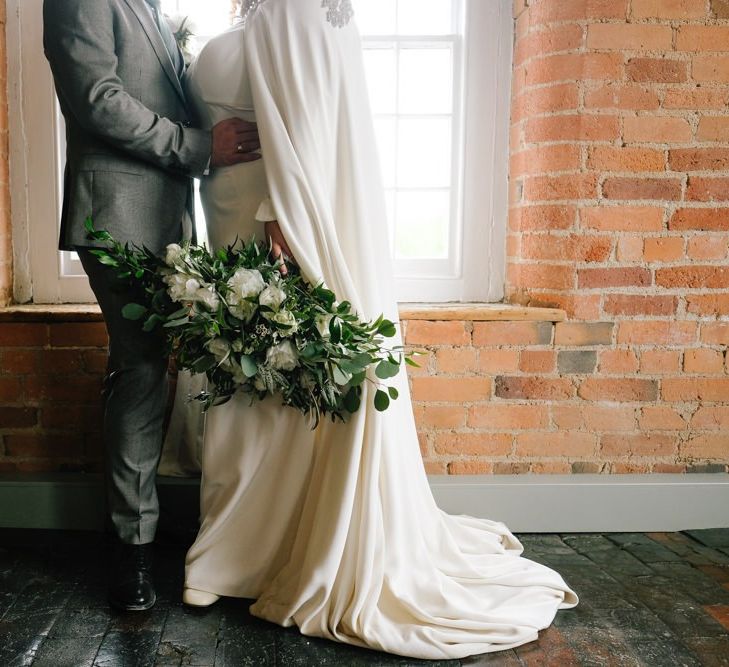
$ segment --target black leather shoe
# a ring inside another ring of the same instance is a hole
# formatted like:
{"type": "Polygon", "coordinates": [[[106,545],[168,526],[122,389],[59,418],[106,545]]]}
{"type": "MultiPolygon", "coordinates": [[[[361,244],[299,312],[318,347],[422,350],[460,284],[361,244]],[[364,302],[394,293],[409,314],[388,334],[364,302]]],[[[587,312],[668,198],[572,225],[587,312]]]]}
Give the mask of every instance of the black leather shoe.
{"type": "Polygon", "coordinates": [[[152,544],[135,545],[131,544],[121,544],[118,550],[118,555],[109,589],[109,602],[114,608],[125,611],[143,611],[152,608],[157,600],[152,578],[152,544]]]}

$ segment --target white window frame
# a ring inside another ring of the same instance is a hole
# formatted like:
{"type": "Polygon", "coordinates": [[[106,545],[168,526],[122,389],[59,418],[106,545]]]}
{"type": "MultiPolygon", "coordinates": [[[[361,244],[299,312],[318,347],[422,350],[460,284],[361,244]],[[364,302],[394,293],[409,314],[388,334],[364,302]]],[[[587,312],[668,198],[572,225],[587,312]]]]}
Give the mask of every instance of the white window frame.
{"type": "MultiPolygon", "coordinates": [[[[406,277],[396,268],[396,299],[401,302],[500,301],[503,297],[508,200],[508,148],[513,29],[510,0],[458,0],[463,3],[465,49],[455,56],[464,62],[455,88],[461,112],[454,131],[463,152],[457,173],[454,205],[461,223],[455,238],[455,259],[451,276],[406,277]]],[[[57,252],[59,215],[63,194],[63,175],[58,173],[65,140],[50,71],[42,50],[42,0],[7,0],[6,34],[8,54],[10,173],[14,258],[14,298],[17,303],[90,303],[95,300],[84,275],[63,275],[69,268],[81,274],[80,266],[71,253],[57,252]]]]}

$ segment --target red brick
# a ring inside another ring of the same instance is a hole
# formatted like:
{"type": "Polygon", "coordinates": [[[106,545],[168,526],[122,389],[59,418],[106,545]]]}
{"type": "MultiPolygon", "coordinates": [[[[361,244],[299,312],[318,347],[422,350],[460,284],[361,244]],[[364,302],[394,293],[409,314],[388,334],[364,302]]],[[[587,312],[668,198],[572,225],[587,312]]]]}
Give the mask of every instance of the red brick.
{"type": "Polygon", "coordinates": [[[596,446],[596,438],[594,434],[577,431],[543,431],[539,432],[526,432],[517,434],[516,438],[515,455],[520,456],[589,456],[594,454],[596,446]]]}
{"type": "Polygon", "coordinates": [[[600,296],[592,294],[571,294],[548,292],[536,290],[530,290],[528,297],[525,301],[525,305],[529,305],[539,307],[550,307],[559,308],[565,310],[567,317],[571,319],[590,320],[594,320],[600,318],[600,296]]]}
{"type": "Polygon", "coordinates": [[[600,141],[617,139],[620,135],[618,118],[614,115],[607,115],[578,113],[570,115],[541,116],[529,119],[526,124],[525,137],[528,143],[566,140],[583,141],[600,141]]]}
{"type": "Polygon", "coordinates": [[[667,296],[632,294],[605,294],[603,306],[605,313],[612,315],[672,315],[676,312],[678,304],[677,296],[667,296]]]}
{"type": "MultiPolygon", "coordinates": [[[[568,461],[535,461],[530,463],[529,472],[535,474],[570,474],[572,470],[572,464],[568,461]]],[[[575,654],[571,649],[567,649],[567,654],[575,654]]]]}
{"type": "Polygon", "coordinates": [[[642,374],[661,375],[668,375],[680,372],[680,360],[681,356],[679,350],[653,349],[645,349],[641,351],[640,362],[640,371],[642,374]]]}
{"type": "Polygon", "coordinates": [[[554,404],[550,406],[554,426],[559,430],[575,430],[584,429],[585,423],[583,410],[581,406],[570,404],[554,404]]]}
{"type": "Polygon", "coordinates": [[[4,436],[5,446],[7,455],[20,458],[59,458],[82,455],[83,441],[80,437],[66,435],[36,434],[13,434],[4,436]]]}
{"type": "Polygon", "coordinates": [[[529,462],[515,462],[507,461],[505,462],[494,462],[493,467],[493,474],[506,474],[511,475],[524,474],[529,472],[530,466],[529,462]]]}
{"type": "Polygon", "coordinates": [[[679,209],[673,214],[669,220],[668,226],[670,230],[690,230],[713,231],[729,231],[729,208],[711,207],[713,208],[683,208],[679,209]]]}
{"type": "Polygon", "coordinates": [[[704,344],[725,346],[729,345],[729,322],[702,322],[701,327],[701,340],[704,344]]]}
{"type": "Polygon", "coordinates": [[[723,374],[724,370],[724,356],[721,351],[707,348],[695,348],[693,349],[687,349],[684,353],[684,371],[687,373],[699,374],[703,375],[708,374],[723,374]]]}
{"type": "Polygon", "coordinates": [[[42,347],[48,344],[48,329],[47,325],[38,323],[0,323],[0,347],[42,347]]]}
{"type": "Polygon", "coordinates": [[[693,57],[692,68],[692,76],[695,81],[715,83],[725,83],[729,82],[729,56],[725,55],[698,55],[693,57]]]}
{"type": "Polygon", "coordinates": [[[632,0],[632,18],[656,18],[664,21],[672,19],[692,19],[705,17],[706,13],[706,5],[705,0],[632,0]]]}
{"type": "Polygon", "coordinates": [[[693,321],[651,320],[644,321],[634,320],[619,323],[617,338],[618,344],[646,345],[682,345],[689,344],[695,341],[697,336],[697,323],[693,321]]]}
{"type": "Polygon", "coordinates": [[[660,100],[656,90],[635,84],[627,84],[612,82],[608,82],[585,92],[584,106],[589,109],[624,109],[633,111],[659,109],[660,100]]]}
{"type": "Polygon", "coordinates": [[[56,401],[62,403],[92,403],[99,400],[101,394],[102,384],[101,378],[84,376],[52,376],[26,377],[24,384],[24,396],[26,400],[34,401],[43,400],[56,401]]]}
{"type": "Polygon", "coordinates": [[[699,406],[693,414],[691,418],[690,425],[692,429],[712,430],[716,430],[729,432],[729,405],[721,406],[699,406]]]}
{"type": "Polygon", "coordinates": [[[613,401],[617,402],[638,401],[655,401],[658,394],[658,383],[654,380],[630,378],[619,379],[590,377],[585,379],[581,384],[578,390],[578,396],[583,399],[593,401],[613,401]]]}
{"type": "Polygon", "coordinates": [[[686,171],[684,172],[712,170],[725,171],[729,168],[729,148],[711,148],[697,147],[695,148],[677,148],[669,150],[668,157],[669,169],[676,171],[686,171]]]}
{"type": "Polygon", "coordinates": [[[596,206],[581,208],[580,213],[581,226],[590,229],[595,229],[601,231],[662,231],[664,211],[661,207],[640,206],[636,207],[624,206],[596,206]]]}
{"type": "Polygon", "coordinates": [[[678,143],[692,141],[692,129],[687,119],[669,116],[657,116],[652,114],[643,116],[627,117],[623,120],[623,136],[626,142],[641,143],[647,142],[656,143],[678,143]]]}
{"type": "Polygon", "coordinates": [[[638,360],[634,350],[630,349],[619,348],[617,349],[608,349],[600,351],[599,371],[603,374],[615,374],[622,375],[635,373],[638,369],[638,360]]]}
{"type": "Polygon", "coordinates": [[[715,317],[719,316],[729,315],[729,293],[720,293],[716,294],[690,294],[686,295],[686,312],[698,315],[715,317]]]}
{"type": "Polygon", "coordinates": [[[729,18],[729,0],[710,0],[711,16],[715,18],[724,19],[729,18]]]}
{"type": "Polygon", "coordinates": [[[606,456],[667,456],[675,454],[678,448],[678,438],[674,435],[650,433],[642,433],[638,434],[605,434],[600,437],[600,453],[606,456]]]}
{"type": "Polygon", "coordinates": [[[512,214],[512,228],[519,231],[563,230],[572,227],[576,218],[576,207],[572,206],[548,205],[544,206],[538,205],[515,209],[512,214]]]}
{"type": "Polygon", "coordinates": [[[609,19],[616,19],[627,18],[627,0],[560,0],[560,3],[544,2],[532,3],[530,7],[530,22],[532,26],[547,23],[567,21],[577,21],[585,19],[597,20],[602,18],[609,19]]]}
{"type": "Polygon", "coordinates": [[[528,373],[549,373],[555,369],[556,353],[551,350],[522,350],[520,355],[519,370],[528,373]]]}
{"type": "Polygon", "coordinates": [[[696,236],[688,239],[687,256],[689,259],[702,261],[707,260],[718,260],[726,258],[729,251],[729,236],[723,235],[712,235],[708,236],[696,236]]]}
{"type": "Polygon", "coordinates": [[[574,171],[579,170],[581,163],[581,154],[579,145],[559,144],[534,147],[511,154],[510,171],[511,178],[517,178],[521,176],[539,174],[547,172],[574,171]]]}
{"type": "Polygon", "coordinates": [[[533,264],[512,264],[507,267],[507,283],[527,288],[532,287],[547,289],[572,289],[575,283],[575,273],[573,265],[561,264],[551,264],[544,262],[533,264]]]}
{"type": "Polygon", "coordinates": [[[697,140],[707,142],[717,142],[726,143],[729,139],[729,119],[721,116],[705,116],[700,119],[697,135],[697,140]]]}
{"type": "Polygon", "coordinates": [[[484,349],[479,350],[478,372],[489,374],[502,373],[516,371],[518,368],[519,354],[519,350],[514,348],[506,349],[484,349]]]}
{"type": "Polygon", "coordinates": [[[463,321],[443,321],[409,320],[407,328],[406,343],[416,345],[466,345],[470,343],[470,335],[463,321]]]}
{"type": "Polygon", "coordinates": [[[106,350],[87,350],[83,352],[84,367],[86,371],[93,374],[103,374],[107,371],[108,355],[106,350]]]}
{"type": "Polygon", "coordinates": [[[109,344],[105,324],[97,321],[92,323],[60,323],[52,324],[50,328],[50,343],[52,347],[105,347],[109,344]]]}
{"type": "Polygon", "coordinates": [[[624,406],[587,405],[583,409],[584,419],[587,429],[591,432],[597,431],[604,432],[621,432],[634,430],[636,425],[636,412],[635,408],[624,406]]]}
{"type": "Polygon", "coordinates": [[[695,265],[689,266],[660,268],[656,270],[656,284],[663,287],[726,289],[729,284],[729,267],[721,266],[700,266],[695,265]]]}
{"type": "Polygon", "coordinates": [[[6,377],[0,376],[0,402],[5,403],[17,403],[21,402],[22,387],[20,379],[17,377],[6,377]]]}
{"type": "Polygon", "coordinates": [[[6,407],[0,406],[0,429],[6,429],[25,428],[35,426],[37,422],[37,411],[35,408],[19,407],[6,407]]]}
{"type": "Polygon", "coordinates": [[[722,52],[726,50],[726,46],[729,41],[729,27],[725,26],[711,25],[682,25],[677,27],[676,42],[676,50],[681,51],[709,51],[722,52]]]}
{"type": "Polygon", "coordinates": [[[642,177],[607,177],[602,184],[602,193],[605,198],[617,200],[680,200],[682,193],[682,180],[675,178],[647,178],[642,177]]]}
{"type": "Polygon", "coordinates": [[[717,202],[729,201],[729,178],[725,177],[712,177],[690,176],[688,180],[686,195],[687,200],[712,202],[719,201],[717,202]]]}
{"type": "Polygon", "coordinates": [[[514,62],[520,64],[530,58],[576,49],[582,45],[583,39],[583,30],[580,25],[570,24],[561,25],[529,33],[525,38],[517,41],[514,52],[514,62]]]}
{"type": "Polygon", "coordinates": [[[503,345],[546,345],[551,343],[552,331],[552,324],[548,322],[510,321],[492,321],[488,322],[473,322],[473,344],[478,346],[503,345]]]}
{"type": "Polygon", "coordinates": [[[703,87],[699,84],[695,84],[689,87],[675,87],[666,89],[663,105],[665,109],[687,109],[693,111],[707,109],[723,109],[729,100],[729,90],[722,88],[711,88],[703,87]]]}
{"type": "Polygon", "coordinates": [[[572,234],[568,236],[547,234],[525,234],[521,240],[521,247],[520,258],[530,260],[570,260],[584,262],[602,262],[608,259],[612,250],[612,239],[604,236],[577,234],[572,234]]]}
{"type": "Polygon", "coordinates": [[[672,45],[672,28],[666,25],[609,23],[594,23],[588,26],[587,43],[587,49],[634,50],[670,50],[672,45]]]}
{"type": "Polygon", "coordinates": [[[595,170],[625,172],[647,172],[663,171],[665,167],[665,151],[652,148],[622,147],[598,145],[590,147],[588,155],[588,167],[595,170]]]}
{"type": "Polygon", "coordinates": [[[563,200],[594,199],[597,194],[597,176],[593,174],[577,174],[573,175],[543,176],[535,176],[524,179],[524,199],[531,201],[542,201],[563,200]]]}
{"type": "Polygon", "coordinates": [[[651,273],[649,269],[638,267],[626,267],[622,268],[590,268],[578,270],[578,288],[593,288],[639,286],[649,286],[652,282],[651,273]]]}
{"type": "Polygon", "coordinates": [[[40,424],[45,429],[54,429],[70,431],[74,431],[78,433],[97,432],[101,431],[103,408],[100,400],[97,404],[87,405],[43,405],[40,411],[40,424]]]}
{"type": "Polygon", "coordinates": [[[564,321],[556,323],[555,330],[555,345],[568,346],[581,346],[608,345],[612,343],[612,334],[614,326],[612,322],[568,322],[564,321]]]}
{"type": "Polygon", "coordinates": [[[513,436],[508,433],[499,433],[444,432],[436,434],[434,447],[437,454],[456,454],[478,456],[505,456],[511,453],[513,436]]]}
{"type": "Polygon", "coordinates": [[[423,377],[413,377],[412,382],[412,400],[453,402],[485,400],[491,396],[491,383],[490,378],[472,377],[451,378],[438,376],[427,376],[423,377]]]}
{"type": "Polygon", "coordinates": [[[38,369],[39,351],[34,349],[16,348],[10,348],[2,352],[1,358],[0,367],[4,373],[18,375],[26,375],[34,372],[38,369]]]}
{"type": "Polygon", "coordinates": [[[680,377],[678,378],[666,378],[661,381],[661,396],[664,401],[676,402],[697,401],[725,402],[729,392],[729,378],[694,378],[680,377]]]}
{"type": "Polygon", "coordinates": [[[725,433],[706,433],[696,435],[691,437],[680,445],[680,452],[681,456],[704,459],[715,459],[721,461],[726,461],[729,450],[729,435],[725,433]]]}
{"type": "Polygon", "coordinates": [[[684,237],[650,237],[645,239],[644,250],[644,258],[646,262],[673,262],[682,259],[684,255],[684,237]]]}
{"type": "Polygon", "coordinates": [[[489,474],[493,474],[493,462],[476,460],[463,460],[461,461],[455,461],[447,463],[447,468],[448,474],[455,475],[466,475],[489,474]]]}
{"type": "Polygon", "coordinates": [[[477,428],[504,429],[508,430],[517,429],[525,430],[529,429],[546,428],[549,423],[547,407],[543,405],[500,404],[490,403],[471,406],[468,412],[467,423],[469,427],[477,428]]]}
{"type": "Polygon", "coordinates": [[[39,352],[39,374],[45,375],[50,374],[60,374],[77,375],[83,372],[82,355],[81,351],[70,349],[47,349],[39,352]]]}
{"type": "Polygon", "coordinates": [[[666,406],[646,406],[641,409],[641,414],[639,418],[639,422],[641,430],[649,431],[653,430],[682,431],[687,428],[687,422],[678,411],[673,408],[666,406]]]}
{"type": "Polygon", "coordinates": [[[644,236],[632,234],[630,235],[622,234],[618,236],[616,246],[616,257],[619,263],[634,264],[638,264],[643,262],[643,256],[644,236]]]}
{"type": "Polygon", "coordinates": [[[495,389],[495,396],[499,398],[516,399],[537,399],[554,400],[570,398],[574,396],[574,387],[571,380],[564,378],[549,379],[531,376],[502,376],[496,376],[495,389]]]}
{"type": "Polygon", "coordinates": [[[627,77],[629,81],[640,82],[673,83],[681,83],[687,81],[688,77],[688,73],[687,64],[682,61],[663,58],[644,58],[630,58],[627,63],[626,68],[627,77]]]}
{"type": "Polygon", "coordinates": [[[583,81],[588,80],[616,80],[620,78],[622,63],[622,54],[590,53],[575,53],[567,54],[551,55],[530,61],[526,66],[526,85],[530,86],[549,83],[583,81]]]}
{"type": "Polygon", "coordinates": [[[477,368],[477,351],[469,347],[452,348],[440,348],[436,352],[437,373],[453,373],[457,374],[470,373],[474,373],[477,368]]]}

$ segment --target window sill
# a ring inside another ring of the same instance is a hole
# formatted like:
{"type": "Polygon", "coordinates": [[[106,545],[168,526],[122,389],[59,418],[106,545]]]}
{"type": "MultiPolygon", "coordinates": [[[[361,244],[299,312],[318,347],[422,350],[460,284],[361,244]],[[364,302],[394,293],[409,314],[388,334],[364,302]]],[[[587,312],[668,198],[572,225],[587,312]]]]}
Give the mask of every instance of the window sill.
{"type": "MultiPolygon", "coordinates": [[[[566,311],[555,308],[528,307],[501,303],[456,303],[424,303],[400,302],[399,307],[400,319],[405,320],[437,320],[486,321],[562,321],[566,319],[566,311]]],[[[63,305],[20,305],[0,308],[0,323],[7,322],[97,322],[103,319],[97,304],[81,304],[75,305],[65,304],[63,305]]]]}

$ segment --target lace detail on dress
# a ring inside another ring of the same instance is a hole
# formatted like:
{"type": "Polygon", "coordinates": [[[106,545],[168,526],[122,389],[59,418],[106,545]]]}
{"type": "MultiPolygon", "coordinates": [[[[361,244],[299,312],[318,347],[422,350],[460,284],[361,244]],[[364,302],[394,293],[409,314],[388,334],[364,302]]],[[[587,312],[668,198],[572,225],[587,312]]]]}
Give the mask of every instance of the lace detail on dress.
{"type": "Polygon", "coordinates": [[[245,24],[249,17],[255,10],[259,5],[263,4],[267,0],[243,0],[238,16],[236,18],[238,25],[245,24]]]}
{"type": "Polygon", "coordinates": [[[327,19],[334,27],[342,27],[348,24],[354,14],[351,0],[322,0],[322,7],[327,9],[327,19]]]}

